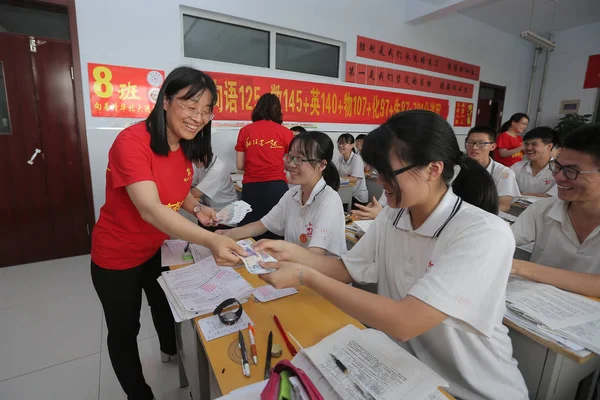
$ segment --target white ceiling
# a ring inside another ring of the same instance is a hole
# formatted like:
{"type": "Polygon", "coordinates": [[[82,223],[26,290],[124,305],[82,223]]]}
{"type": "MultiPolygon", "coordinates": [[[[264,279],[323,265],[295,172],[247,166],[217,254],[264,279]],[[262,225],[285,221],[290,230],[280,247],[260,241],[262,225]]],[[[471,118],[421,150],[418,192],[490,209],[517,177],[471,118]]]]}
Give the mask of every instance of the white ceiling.
{"type": "Polygon", "coordinates": [[[598,22],[600,22],[600,0],[489,0],[477,5],[461,10],[462,14],[513,35],[517,35],[524,30],[530,30],[541,35],[546,35],[551,31],[558,31],[598,22]],[[553,23],[553,12],[556,5],[556,11],[553,23]]]}

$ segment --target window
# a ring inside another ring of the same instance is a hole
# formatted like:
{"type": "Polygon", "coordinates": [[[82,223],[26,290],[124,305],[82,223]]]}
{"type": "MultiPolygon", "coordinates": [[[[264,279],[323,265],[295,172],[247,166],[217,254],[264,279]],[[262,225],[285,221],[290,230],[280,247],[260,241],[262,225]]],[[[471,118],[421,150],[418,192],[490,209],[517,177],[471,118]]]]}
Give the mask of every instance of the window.
{"type": "Polygon", "coordinates": [[[184,34],[184,56],[188,57],[269,68],[270,52],[270,32],[238,25],[183,14],[184,34]]]}
{"type": "Polygon", "coordinates": [[[11,132],[9,111],[8,110],[8,101],[6,92],[5,79],[4,75],[2,62],[0,60],[0,134],[10,134],[11,132]]]}
{"type": "Polygon", "coordinates": [[[30,6],[27,1],[23,6],[13,1],[9,2],[0,0],[0,31],[21,34],[69,40],[70,38],[68,14],[66,7],[55,6],[43,4],[38,7],[30,6]]]}
{"type": "Polygon", "coordinates": [[[333,45],[276,33],[276,68],[282,70],[292,71],[337,78],[339,69],[340,47],[333,45]]]}

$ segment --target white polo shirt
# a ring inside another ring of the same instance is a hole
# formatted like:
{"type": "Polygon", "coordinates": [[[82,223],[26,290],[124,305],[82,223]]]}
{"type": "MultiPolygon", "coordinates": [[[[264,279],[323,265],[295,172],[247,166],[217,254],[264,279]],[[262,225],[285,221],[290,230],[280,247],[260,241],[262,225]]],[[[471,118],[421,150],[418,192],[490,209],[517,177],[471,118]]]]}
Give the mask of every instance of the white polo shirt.
{"type": "Polygon", "coordinates": [[[521,196],[514,172],[509,168],[502,164],[497,162],[490,158],[490,163],[486,169],[492,176],[497,188],[499,197],[506,196],[517,197],[521,196]]]}
{"type": "Polygon", "coordinates": [[[369,202],[364,170],[364,163],[361,156],[352,152],[346,162],[342,154],[333,161],[338,171],[340,176],[347,176],[359,178],[356,184],[353,188],[353,197],[359,201],[365,203],[369,202]]]}
{"type": "Polygon", "coordinates": [[[512,345],[507,329],[502,323],[505,312],[505,300],[506,286],[511,268],[514,249],[514,239],[509,227],[503,220],[463,201],[448,189],[441,202],[420,228],[413,230],[408,209],[384,208],[365,235],[342,259],[353,279],[360,283],[378,283],[378,294],[396,300],[411,295],[448,315],[443,323],[401,345],[451,383],[449,393],[463,399],[500,399],[527,400],[527,389],[516,362],[512,357],[512,345]]]}
{"type": "Polygon", "coordinates": [[[585,273],[600,274],[600,226],[596,227],[581,244],[578,239],[567,212],[568,203],[556,198],[550,198],[537,201],[526,209],[511,226],[515,237],[516,245],[520,246],[535,242],[530,261],[539,264],[585,273]]]}
{"type": "Polygon", "coordinates": [[[556,197],[558,194],[558,189],[553,175],[549,168],[548,164],[534,177],[531,167],[531,162],[527,160],[523,160],[511,166],[511,170],[515,172],[517,182],[521,193],[547,194],[556,197]]]}
{"type": "Polygon", "coordinates": [[[192,186],[197,188],[206,196],[207,204],[211,207],[217,210],[221,210],[230,204],[238,200],[234,185],[229,174],[226,169],[225,164],[214,154],[211,165],[207,168],[203,167],[199,168],[194,165],[194,174],[192,182],[192,186]]]}
{"type": "Polygon", "coordinates": [[[295,187],[287,191],[274,208],[261,219],[262,224],[270,231],[277,235],[284,236],[284,240],[294,243],[306,248],[315,247],[323,248],[333,255],[340,256],[347,251],[345,233],[345,225],[344,210],[338,193],[325,183],[322,177],[314,187],[306,204],[301,204],[302,195],[301,186],[295,187]]]}

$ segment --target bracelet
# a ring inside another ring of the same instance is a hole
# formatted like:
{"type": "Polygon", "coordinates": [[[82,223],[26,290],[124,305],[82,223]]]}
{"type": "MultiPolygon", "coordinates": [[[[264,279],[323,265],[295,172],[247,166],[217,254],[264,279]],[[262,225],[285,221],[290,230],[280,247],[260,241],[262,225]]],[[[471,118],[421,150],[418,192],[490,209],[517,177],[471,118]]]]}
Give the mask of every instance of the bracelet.
{"type": "Polygon", "coordinates": [[[299,281],[300,286],[304,286],[303,275],[304,270],[302,269],[301,268],[298,275],[299,281]]]}

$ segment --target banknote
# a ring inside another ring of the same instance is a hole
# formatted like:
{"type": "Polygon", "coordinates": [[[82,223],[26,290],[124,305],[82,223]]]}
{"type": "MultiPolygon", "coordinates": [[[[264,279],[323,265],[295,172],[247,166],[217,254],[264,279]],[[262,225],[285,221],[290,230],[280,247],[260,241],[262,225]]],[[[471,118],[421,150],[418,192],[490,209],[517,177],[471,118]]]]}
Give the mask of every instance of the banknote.
{"type": "Polygon", "coordinates": [[[277,260],[268,254],[263,252],[259,252],[254,249],[251,245],[243,241],[239,241],[238,244],[245,250],[248,255],[247,257],[237,256],[243,261],[244,265],[249,273],[254,274],[266,274],[271,273],[275,271],[274,269],[267,269],[262,267],[258,262],[277,262],[277,260]]]}

